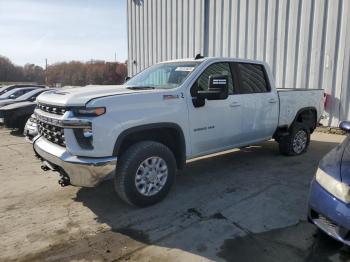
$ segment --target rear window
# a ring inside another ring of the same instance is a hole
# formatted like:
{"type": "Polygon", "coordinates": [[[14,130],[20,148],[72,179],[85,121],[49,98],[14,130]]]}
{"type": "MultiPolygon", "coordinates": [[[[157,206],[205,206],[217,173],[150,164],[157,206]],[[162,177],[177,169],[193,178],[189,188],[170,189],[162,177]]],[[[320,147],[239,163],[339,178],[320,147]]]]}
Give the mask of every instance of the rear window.
{"type": "Polygon", "coordinates": [[[268,82],[266,78],[264,67],[261,65],[246,63],[238,63],[237,65],[240,75],[241,80],[240,87],[240,93],[246,94],[253,93],[260,93],[269,92],[270,90],[268,82]]]}

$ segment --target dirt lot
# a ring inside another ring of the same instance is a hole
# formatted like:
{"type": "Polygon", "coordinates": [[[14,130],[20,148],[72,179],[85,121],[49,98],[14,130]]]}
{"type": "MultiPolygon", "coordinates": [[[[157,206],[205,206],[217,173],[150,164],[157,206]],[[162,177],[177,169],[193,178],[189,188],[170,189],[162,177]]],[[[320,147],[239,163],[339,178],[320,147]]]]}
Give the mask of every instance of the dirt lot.
{"type": "Polygon", "coordinates": [[[17,260],[22,261],[110,261],[114,260],[165,261],[204,261],[208,260],[239,261],[350,261],[350,249],[318,233],[315,227],[306,222],[307,198],[309,183],[322,156],[342,140],[343,136],[315,133],[309,150],[305,155],[298,157],[286,157],[279,155],[277,144],[271,141],[262,144],[189,163],[186,169],[180,172],[175,186],[168,197],[158,205],[143,209],[133,208],[120,201],[114,193],[112,181],[106,181],[96,188],[92,189],[71,187],[61,188],[57,183],[57,175],[52,172],[43,172],[40,168],[40,163],[33,155],[31,144],[24,141],[23,137],[13,135],[7,130],[0,128],[0,260],[5,261],[17,260]]]}

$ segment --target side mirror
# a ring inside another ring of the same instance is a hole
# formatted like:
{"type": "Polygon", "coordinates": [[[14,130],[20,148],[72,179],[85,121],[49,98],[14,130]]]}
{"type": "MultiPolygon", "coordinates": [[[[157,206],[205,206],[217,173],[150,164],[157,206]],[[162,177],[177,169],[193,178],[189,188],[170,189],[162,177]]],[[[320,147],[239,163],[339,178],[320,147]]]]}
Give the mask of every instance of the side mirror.
{"type": "Polygon", "coordinates": [[[125,82],[126,82],[132,77],[128,76],[126,77],[125,78],[125,82]]]}
{"type": "Polygon", "coordinates": [[[17,96],[13,94],[9,96],[9,99],[15,99],[16,97],[17,96]]]}
{"type": "Polygon", "coordinates": [[[340,128],[341,129],[346,132],[349,133],[350,133],[350,122],[348,121],[342,121],[339,126],[340,128]]]}
{"type": "Polygon", "coordinates": [[[209,76],[208,90],[206,91],[200,91],[200,89],[197,93],[197,98],[201,99],[216,100],[224,100],[228,98],[228,76],[226,75],[213,75],[209,76]]]}

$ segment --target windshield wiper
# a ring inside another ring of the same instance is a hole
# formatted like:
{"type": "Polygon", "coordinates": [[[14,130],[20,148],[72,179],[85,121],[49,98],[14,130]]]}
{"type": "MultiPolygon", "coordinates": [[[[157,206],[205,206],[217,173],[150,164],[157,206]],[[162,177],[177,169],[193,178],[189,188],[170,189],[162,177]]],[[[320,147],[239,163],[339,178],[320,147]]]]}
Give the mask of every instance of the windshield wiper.
{"type": "Polygon", "coordinates": [[[136,90],[151,89],[155,89],[155,87],[151,86],[130,86],[126,87],[127,89],[136,90]]]}

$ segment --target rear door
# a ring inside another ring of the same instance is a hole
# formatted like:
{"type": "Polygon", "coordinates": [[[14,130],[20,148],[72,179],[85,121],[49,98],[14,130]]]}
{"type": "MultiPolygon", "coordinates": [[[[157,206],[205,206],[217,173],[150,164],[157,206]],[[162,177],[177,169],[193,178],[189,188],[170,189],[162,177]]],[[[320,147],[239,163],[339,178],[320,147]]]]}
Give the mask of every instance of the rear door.
{"type": "Polygon", "coordinates": [[[263,140],[270,139],[275,131],[278,124],[278,114],[279,110],[278,97],[276,90],[272,90],[264,66],[260,64],[233,62],[232,64],[233,69],[238,77],[239,83],[239,94],[236,98],[240,100],[242,116],[244,116],[243,128],[244,136],[243,140],[248,143],[252,143],[263,140]]]}

